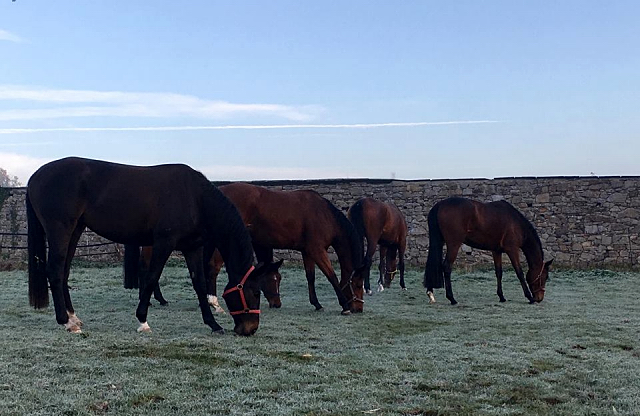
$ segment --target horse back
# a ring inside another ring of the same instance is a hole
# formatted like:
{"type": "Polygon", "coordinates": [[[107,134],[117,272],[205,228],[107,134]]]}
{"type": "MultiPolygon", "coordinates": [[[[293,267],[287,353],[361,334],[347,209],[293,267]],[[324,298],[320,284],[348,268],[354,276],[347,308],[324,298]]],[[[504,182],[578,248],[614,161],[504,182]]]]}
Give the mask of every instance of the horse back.
{"type": "Polygon", "coordinates": [[[329,245],[336,230],[335,221],[328,209],[327,201],[316,192],[308,190],[285,191],[273,190],[258,186],[244,183],[235,183],[221,186],[220,190],[232,201],[240,213],[255,243],[268,247],[304,250],[310,240],[314,240],[323,245],[329,245]]]}
{"type": "Polygon", "coordinates": [[[506,247],[516,246],[521,248],[523,240],[521,217],[516,209],[505,201],[485,203],[464,198],[454,197],[438,202],[438,222],[442,231],[445,241],[464,243],[475,248],[501,252],[506,247]]]}
{"type": "Polygon", "coordinates": [[[124,165],[108,162],[72,157],[51,162],[40,168],[29,180],[28,191],[32,204],[45,225],[54,226],[53,222],[78,223],[86,226],[102,236],[117,242],[150,245],[155,235],[169,229],[179,229],[189,233],[197,228],[200,218],[200,190],[207,181],[202,175],[185,165],[164,165],[145,167],[124,165]]]}

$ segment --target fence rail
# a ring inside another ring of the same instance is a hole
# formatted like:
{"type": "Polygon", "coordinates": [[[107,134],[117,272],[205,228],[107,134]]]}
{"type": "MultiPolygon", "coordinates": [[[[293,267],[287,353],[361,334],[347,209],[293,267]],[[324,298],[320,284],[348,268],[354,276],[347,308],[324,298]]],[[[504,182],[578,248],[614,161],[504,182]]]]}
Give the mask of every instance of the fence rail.
{"type": "MultiPolygon", "coordinates": [[[[118,255],[122,256],[122,250],[120,250],[117,243],[110,241],[105,242],[81,244],[77,245],[76,250],[99,247],[106,246],[115,246],[115,250],[107,252],[79,253],[75,254],[75,257],[107,256],[114,255],[118,255]]],[[[5,245],[0,242],[0,250],[27,250],[29,246],[23,245],[5,245]]],[[[29,235],[25,232],[0,232],[0,237],[25,237],[29,235]]],[[[94,233],[90,231],[90,234],[98,235],[94,233]]]]}

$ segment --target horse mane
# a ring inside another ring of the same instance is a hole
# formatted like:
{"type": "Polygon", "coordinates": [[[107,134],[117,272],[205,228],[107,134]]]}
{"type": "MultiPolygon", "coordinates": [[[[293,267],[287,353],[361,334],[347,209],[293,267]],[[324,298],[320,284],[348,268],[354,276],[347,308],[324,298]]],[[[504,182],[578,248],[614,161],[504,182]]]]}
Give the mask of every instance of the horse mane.
{"type": "Polygon", "coordinates": [[[362,264],[364,253],[362,238],[353,223],[347,218],[345,214],[338,209],[335,205],[325,198],[321,197],[327,204],[330,211],[341,229],[345,231],[351,250],[353,257],[353,267],[356,268],[362,264]]]}
{"type": "MultiPolygon", "coordinates": [[[[210,227],[216,247],[223,256],[227,269],[232,269],[244,266],[251,266],[254,261],[253,249],[249,233],[235,205],[215,186],[200,172],[196,171],[198,175],[202,178],[201,185],[205,207],[211,207],[216,215],[209,215],[204,219],[210,227]],[[230,244],[235,244],[231,248],[230,244]]],[[[233,270],[241,276],[244,270],[233,270]]]]}
{"type": "Polygon", "coordinates": [[[350,219],[355,228],[356,232],[358,233],[361,240],[365,238],[365,233],[363,215],[363,203],[361,198],[351,207],[349,211],[350,219]]]}
{"type": "Polygon", "coordinates": [[[542,248],[542,244],[539,236],[536,229],[530,221],[518,210],[510,204],[508,205],[516,212],[518,217],[523,225],[523,229],[527,231],[525,238],[525,245],[528,241],[530,243],[534,243],[536,247],[539,252],[541,260],[545,257],[542,248]]]}

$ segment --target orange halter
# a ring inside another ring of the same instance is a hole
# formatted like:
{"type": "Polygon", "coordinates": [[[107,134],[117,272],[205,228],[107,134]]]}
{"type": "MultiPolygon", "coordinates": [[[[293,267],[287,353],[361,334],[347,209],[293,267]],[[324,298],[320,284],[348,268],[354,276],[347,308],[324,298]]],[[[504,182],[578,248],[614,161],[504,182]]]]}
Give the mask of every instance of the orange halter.
{"type": "Polygon", "coordinates": [[[242,310],[234,311],[229,311],[230,315],[236,315],[246,313],[255,314],[259,314],[261,313],[259,309],[250,309],[247,304],[243,288],[246,281],[251,273],[255,268],[251,266],[239,283],[236,286],[226,290],[223,294],[223,297],[238,290],[243,308],[242,310]]]}

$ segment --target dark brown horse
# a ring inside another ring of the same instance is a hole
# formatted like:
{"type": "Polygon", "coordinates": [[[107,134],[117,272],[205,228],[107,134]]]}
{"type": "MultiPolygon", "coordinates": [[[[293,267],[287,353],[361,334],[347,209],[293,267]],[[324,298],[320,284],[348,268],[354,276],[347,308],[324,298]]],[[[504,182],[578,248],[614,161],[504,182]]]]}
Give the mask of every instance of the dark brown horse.
{"type": "Polygon", "coordinates": [[[514,268],[526,298],[532,303],[543,301],[546,281],[552,260],[544,263],[542,246],[538,234],[533,226],[522,214],[506,201],[483,203],[459,197],[452,197],[436,203],[428,214],[429,234],[429,249],[425,272],[424,284],[431,302],[435,302],[432,289],[445,287],[447,299],[453,304],[457,303],[453,296],[450,279],[452,266],[463,243],[471,247],[492,252],[497,280],[497,294],[501,302],[505,302],[502,287],[502,252],[507,254],[514,268]],[[520,262],[520,249],[524,254],[529,267],[525,279],[520,262]],[[447,248],[446,256],[443,262],[443,246],[446,242],[447,248]]]}
{"type": "Polygon", "coordinates": [[[351,312],[363,312],[362,245],[355,229],[346,216],[329,201],[313,191],[308,190],[288,191],[278,191],[244,183],[234,183],[220,187],[221,191],[235,204],[249,230],[257,259],[264,262],[272,262],[274,249],[293,249],[302,253],[304,267],[308,283],[309,301],[318,310],[322,309],[315,290],[315,266],[317,265],[332,285],[344,314],[351,312]],[[341,272],[341,278],[339,282],[328,257],[327,249],[332,246],[337,254],[341,272]]]}
{"type": "Polygon", "coordinates": [[[364,258],[365,271],[364,276],[364,287],[366,292],[370,294],[370,270],[373,256],[378,245],[380,246],[380,255],[378,287],[380,291],[385,288],[389,288],[394,277],[399,271],[400,277],[400,285],[402,289],[406,289],[404,278],[404,254],[406,250],[407,225],[404,216],[395,205],[379,201],[372,198],[362,198],[354,203],[350,208],[347,215],[362,238],[366,238],[366,252],[364,258]]]}
{"type": "Polygon", "coordinates": [[[71,263],[79,239],[86,226],[107,239],[120,243],[154,247],[149,270],[136,312],[141,331],[148,331],[147,316],[149,300],[167,259],[174,249],[183,251],[197,295],[204,322],[217,332],[223,331],[212,315],[206,296],[203,256],[209,258],[217,247],[226,261],[229,278],[225,299],[234,319],[236,334],[247,335],[255,333],[259,324],[259,278],[268,271],[270,264],[256,271],[250,237],[234,205],[223,195],[200,173],[185,165],[166,165],[147,167],[131,166],[80,158],[66,158],[43,165],[29,180],[26,199],[28,223],[29,298],[32,306],[42,309],[49,303],[47,280],[51,288],[57,322],[71,332],[80,332],[81,322],[75,314],[69,293],[68,280],[71,263]]]}

